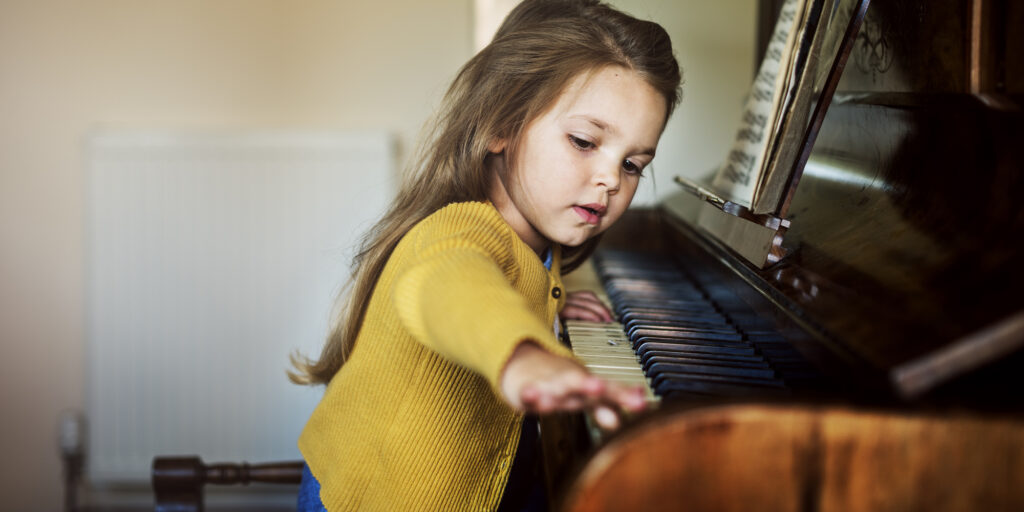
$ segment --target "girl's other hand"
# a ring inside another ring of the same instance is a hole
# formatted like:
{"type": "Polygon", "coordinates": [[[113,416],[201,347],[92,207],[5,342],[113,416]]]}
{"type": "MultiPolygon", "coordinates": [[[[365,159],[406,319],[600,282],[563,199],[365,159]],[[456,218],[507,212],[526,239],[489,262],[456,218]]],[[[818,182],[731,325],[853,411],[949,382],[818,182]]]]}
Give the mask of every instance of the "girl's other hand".
{"type": "Polygon", "coordinates": [[[620,426],[620,411],[637,412],[645,408],[644,388],[638,387],[627,387],[617,383],[605,381],[592,375],[578,363],[570,359],[554,355],[531,342],[524,342],[518,346],[506,366],[501,378],[501,387],[505,400],[517,409],[530,413],[542,414],[546,413],[585,410],[591,413],[601,429],[614,430],[620,426]]]}
{"type": "Polygon", "coordinates": [[[613,319],[612,313],[600,299],[591,291],[573,291],[567,293],[566,299],[566,303],[560,315],[563,320],[578,320],[596,322],[611,322],[613,319]]]}

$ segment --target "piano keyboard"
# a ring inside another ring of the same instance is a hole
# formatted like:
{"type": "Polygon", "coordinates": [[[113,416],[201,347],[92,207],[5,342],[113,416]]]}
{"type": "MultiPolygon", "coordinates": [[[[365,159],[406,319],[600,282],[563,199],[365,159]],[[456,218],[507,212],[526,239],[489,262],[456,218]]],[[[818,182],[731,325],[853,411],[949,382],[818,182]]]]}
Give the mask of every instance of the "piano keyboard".
{"type": "Polygon", "coordinates": [[[610,380],[631,384],[645,384],[649,401],[698,399],[712,397],[741,397],[789,395],[795,386],[820,376],[785,340],[726,288],[698,284],[664,256],[617,251],[602,251],[594,256],[594,267],[619,322],[606,324],[568,320],[565,329],[574,353],[594,374],[610,380]]]}

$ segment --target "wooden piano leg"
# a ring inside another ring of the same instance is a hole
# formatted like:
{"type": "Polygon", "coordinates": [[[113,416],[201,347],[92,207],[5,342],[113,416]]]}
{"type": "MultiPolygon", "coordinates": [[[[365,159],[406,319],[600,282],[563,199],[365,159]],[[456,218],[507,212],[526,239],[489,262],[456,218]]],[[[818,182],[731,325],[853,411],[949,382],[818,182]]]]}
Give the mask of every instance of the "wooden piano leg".
{"type": "Polygon", "coordinates": [[[733,405],[676,412],[662,411],[609,442],[589,462],[569,492],[563,510],[572,512],[627,510],[678,510],[869,511],[1024,510],[1024,423],[1021,419],[934,416],[792,406],[733,405]]]}

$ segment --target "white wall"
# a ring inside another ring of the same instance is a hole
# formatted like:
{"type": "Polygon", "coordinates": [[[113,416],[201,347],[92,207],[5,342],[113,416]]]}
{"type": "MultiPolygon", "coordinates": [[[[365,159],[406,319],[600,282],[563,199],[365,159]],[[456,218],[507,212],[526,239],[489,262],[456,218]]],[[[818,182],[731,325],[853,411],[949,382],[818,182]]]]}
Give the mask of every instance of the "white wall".
{"type": "MultiPolygon", "coordinates": [[[[406,151],[458,66],[470,56],[472,41],[471,0],[374,2],[317,0],[290,3],[282,0],[90,0],[4,0],[0,5],[0,203],[0,406],[5,413],[0,429],[0,493],[6,510],[57,510],[60,505],[60,468],[56,446],[56,422],[60,410],[84,408],[84,193],[83,140],[95,128],[133,129],[240,128],[357,130],[363,128],[392,130],[406,151]]],[[[752,70],[755,0],[622,0],[614,3],[637,15],[654,17],[671,31],[685,75],[685,99],[660,146],[655,168],[659,195],[672,190],[671,174],[700,175],[713,167],[727,147],[752,70]]]]}
{"type": "Polygon", "coordinates": [[[395,0],[387,3],[323,0],[172,0],[5,0],[0,5],[0,196],[0,404],[5,414],[0,426],[0,493],[3,510],[59,510],[61,472],[56,446],[56,424],[59,410],[84,407],[84,192],[83,143],[88,132],[98,127],[114,129],[215,129],[388,130],[411,139],[458,65],[470,56],[470,1],[438,2],[395,0]]]}

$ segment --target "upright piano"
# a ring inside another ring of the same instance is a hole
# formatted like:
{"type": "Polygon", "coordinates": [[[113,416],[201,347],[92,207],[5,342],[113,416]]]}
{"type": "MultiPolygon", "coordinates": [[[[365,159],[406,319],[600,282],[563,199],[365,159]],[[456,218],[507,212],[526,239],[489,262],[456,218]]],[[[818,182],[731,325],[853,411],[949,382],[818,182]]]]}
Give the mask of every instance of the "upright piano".
{"type": "MultiPolygon", "coordinates": [[[[1012,0],[876,0],[870,3],[787,208],[788,229],[781,237],[781,259],[761,269],[697,225],[701,198],[682,190],[654,209],[631,210],[604,238],[587,271],[612,304],[620,322],[607,326],[569,322],[567,340],[595,373],[648,385],[654,409],[609,438],[594,432],[583,419],[568,416],[543,422],[547,473],[567,509],[575,510],[642,508],[935,510],[1024,507],[1024,103],[1024,2],[1012,0]]],[[[762,51],[781,1],[760,2],[759,40],[762,51]]]]}

